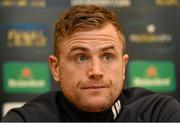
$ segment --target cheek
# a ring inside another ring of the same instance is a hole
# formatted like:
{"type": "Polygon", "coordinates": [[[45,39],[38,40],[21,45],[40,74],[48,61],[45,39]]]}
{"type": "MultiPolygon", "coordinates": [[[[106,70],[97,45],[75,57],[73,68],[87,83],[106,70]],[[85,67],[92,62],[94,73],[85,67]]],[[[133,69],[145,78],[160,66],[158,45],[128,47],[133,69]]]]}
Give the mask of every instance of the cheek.
{"type": "Polygon", "coordinates": [[[61,89],[66,97],[70,100],[76,100],[76,99],[79,94],[79,90],[78,86],[79,84],[83,79],[83,71],[81,69],[77,69],[75,66],[71,65],[65,65],[67,66],[62,66],[60,70],[60,83],[61,89]]]}
{"type": "Polygon", "coordinates": [[[109,76],[109,78],[112,82],[113,88],[115,91],[119,91],[119,89],[121,89],[123,85],[123,70],[121,65],[117,64],[116,65],[112,65],[108,68],[106,72],[107,76],[109,76]]]}
{"type": "Polygon", "coordinates": [[[77,83],[79,81],[77,81],[75,76],[74,75],[73,71],[70,70],[65,67],[61,67],[62,70],[59,71],[61,71],[60,74],[60,87],[64,94],[68,97],[72,97],[72,92],[73,94],[76,89],[77,83]]]}
{"type": "Polygon", "coordinates": [[[80,80],[81,82],[81,80],[83,76],[82,76],[84,72],[83,73],[83,69],[79,69],[77,66],[73,65],[71,64],[73,63],[68,63],[68,62],[63,65],[62,63],[60,70],[60,80],[62,84],[60,85],[64,86],[63,85],[67,87],[69,86],[69,88],[72,87],[72,88],[76,86],[77,85],[80,80]]]}
{"type": "Polygon", "coordinates": [[[114,78],[118,78],[119,79],[120,77],[120,81],[123,76],[123,70],[122,66],[118,61],[117,63],[106,66],[106,72],[114,78]]]}

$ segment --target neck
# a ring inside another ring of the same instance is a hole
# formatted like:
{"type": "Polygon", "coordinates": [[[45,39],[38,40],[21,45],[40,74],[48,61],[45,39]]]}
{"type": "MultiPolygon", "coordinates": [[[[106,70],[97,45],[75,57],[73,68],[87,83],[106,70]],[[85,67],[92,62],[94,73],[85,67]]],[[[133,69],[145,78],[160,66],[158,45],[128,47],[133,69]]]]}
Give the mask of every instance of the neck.
{"type": "Polygon", "coordinates": [[[63,120],[68,121],[86,121],[90,122],[94,121],[92,122],[103,121],[114,121],[119,114],[120,114],[121,106],[120,99],[118,98],[112,107],[104,111],[100,112],[88,112],[82,111],[77,108],[67,99],[62,95],[61,99],[62,99],[60,106],[61,109],[59,110],[63,110],[64,114],[63,114],[65,119],[63,120]],[[71,120],[66,120],[69,119],[71,120]]]}

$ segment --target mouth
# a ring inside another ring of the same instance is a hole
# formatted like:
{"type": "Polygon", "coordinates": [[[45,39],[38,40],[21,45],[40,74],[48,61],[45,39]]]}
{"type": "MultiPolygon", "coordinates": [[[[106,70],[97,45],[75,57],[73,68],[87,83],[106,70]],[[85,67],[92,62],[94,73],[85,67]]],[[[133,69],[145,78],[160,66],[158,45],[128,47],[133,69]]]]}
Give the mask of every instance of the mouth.
{"type": "Polygon", "coordinates": [[[107,86],[101,85],[90,85],[88,86],[83,87],[80,89],[100,89],[107,88],[107,86]]]}

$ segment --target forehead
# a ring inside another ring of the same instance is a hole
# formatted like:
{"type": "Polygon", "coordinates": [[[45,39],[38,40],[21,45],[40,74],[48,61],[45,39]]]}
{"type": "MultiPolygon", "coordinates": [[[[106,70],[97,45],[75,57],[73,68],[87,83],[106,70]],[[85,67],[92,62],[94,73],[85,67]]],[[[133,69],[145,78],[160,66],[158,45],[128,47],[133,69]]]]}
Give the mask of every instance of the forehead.
{"type": "Polygon", "coordinates": [[[87,31],[77,32],[71,35],[67,38],[67,40],[61,42],[60,45],[59,49],[61,49],[61,53],[65,50],[69,50],[73,48],[80,47],[84,47],[88,49],[89,48],[103,48],[111,46],[116,47],[122,48],[122,44],[123,46],[121,39],[119,38],[119,34],[115,27],[113,25],[109,24],[107,24],[107,25],[100,29],[96,29],[89,31],[87,31]]]}

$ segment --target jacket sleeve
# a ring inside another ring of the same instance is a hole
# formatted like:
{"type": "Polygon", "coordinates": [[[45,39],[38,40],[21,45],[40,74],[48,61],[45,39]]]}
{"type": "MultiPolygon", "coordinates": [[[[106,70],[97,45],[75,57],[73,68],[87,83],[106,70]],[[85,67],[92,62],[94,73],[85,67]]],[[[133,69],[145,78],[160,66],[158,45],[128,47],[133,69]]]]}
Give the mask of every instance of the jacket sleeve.
{"type": "Polygon", "coordinates": [[[176,121],[180,122],[180,104],[177,100],[173,99],[175,100],[172,100],[167,103],[167,106],[166,110],[163,111],[166,113],[166,117],[168,122],[178,122],[176,121]]]}
{"type": "Polygon", "coordinates": [[[20,113],[19,113],[15,111],[11,110],[2,118],[1,122],[25,122],[24,118],[22,117],[20,113]]]}

